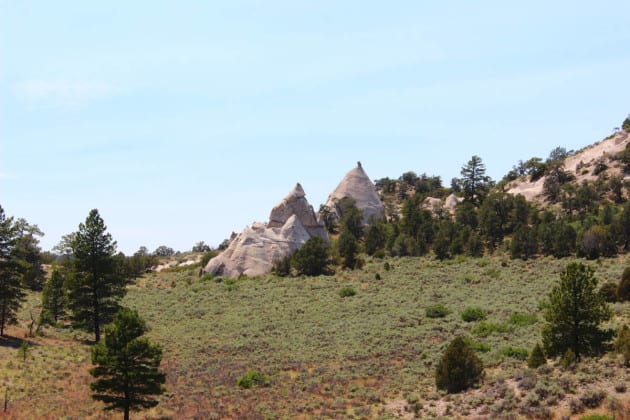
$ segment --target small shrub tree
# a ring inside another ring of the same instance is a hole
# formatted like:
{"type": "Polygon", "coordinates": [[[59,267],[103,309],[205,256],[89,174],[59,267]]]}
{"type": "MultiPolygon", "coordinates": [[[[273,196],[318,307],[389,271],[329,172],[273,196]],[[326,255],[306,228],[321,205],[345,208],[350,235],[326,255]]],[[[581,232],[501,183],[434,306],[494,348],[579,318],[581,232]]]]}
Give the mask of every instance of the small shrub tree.
{"type": "Polygon", "coordinates": [[[448,315],[451,311],[446,307],[442,304],[436,304],[426,308],[426,316],[430,318],[442,318],[448,315]]]}
{"type": "Polygon", "coordinates": [[[619,331],[618,336],[614,344],[614,348],[616,352],[623,355],[624,363],[625,367],[630,367],[630,329],[627,325],[623,325],[625,326],[619,331]]]}
{"type": "Polygon", "coordinates": [[[270,377],[267,376],[258,371],[250,370],[240,378],[237,381],[237,385],[242,388],[249,389],[255,387],[266,387],[270,385],[271,381],[270,377]]]}
{"type": "Polygon", "coordinates": [[[617,299],[622,302],[625,301],[630,300],[630,267],[626,267],[623,272],[621,281],[618,286],[617,293],[617,299]]]}
{"type": "Polygon", "coordinates": [[[456,337],[449,345],[442,356],[437,366],[435,376],[437,389],[445,390],[449,393],[456,393],[472,387],[481,381],[484,375],[484,371],[482,362],[472,349],[467,345],[461,337],[456,337]]]}
{"type": "Polygon", "coordinates": [[[45,285],[43,290],[42,301],[43,311],[42,315],[43,319],[57,323],[60,317],[64,315],[66,311],[67,299],[64,287],[64,279],[62,275],[58,270],[54,270],[51,275],[51,277],[45,285]]]}
{"type": "Polygon", "coordinates": [[[528,360],[528,368],[534,369],[546,364],[546,358],[541,345],[538,342],[533,349],[530,356],[528,360]]]}

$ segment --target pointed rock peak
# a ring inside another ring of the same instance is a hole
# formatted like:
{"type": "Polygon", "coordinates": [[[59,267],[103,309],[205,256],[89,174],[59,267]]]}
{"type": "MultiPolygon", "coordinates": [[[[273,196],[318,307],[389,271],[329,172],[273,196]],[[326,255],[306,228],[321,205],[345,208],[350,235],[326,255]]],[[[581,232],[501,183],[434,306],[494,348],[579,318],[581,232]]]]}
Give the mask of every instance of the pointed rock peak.
{"type": "Polygon", "coordinates": [[[286,199],[295,198],[302,198],[306,195],[304,190],[300,183],[298,182],[291,192],[287,195],[286,199]]]}
{"type": "Polygon", "coordinates": [[[329,196],[325,207],[332,209],[336,213],[338,218],[342,216],[336,208],[336,203],[347,197],[353,199],[357,207],[363,214],[363,222],[367,223],[371,215],[377,218],[383,217],[384,211],[380,198],[373,183],[363,168],[361,162],[357,162],[357,166],[352,169],[348,172],[334,191],[329,196]]]}

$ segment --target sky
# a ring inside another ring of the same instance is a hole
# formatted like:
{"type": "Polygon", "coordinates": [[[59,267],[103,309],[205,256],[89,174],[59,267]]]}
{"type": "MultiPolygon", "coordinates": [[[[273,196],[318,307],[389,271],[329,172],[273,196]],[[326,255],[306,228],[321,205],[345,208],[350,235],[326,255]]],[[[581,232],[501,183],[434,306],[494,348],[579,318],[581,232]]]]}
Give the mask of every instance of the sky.
{"type": "Polygon", "coordinates": [[[368,1],[340,0],[116,1],[108,2],[0,0],[0,204],[8,215],[24,218],[45,232],[40,245],[47,251],[85,220],[90,210],[97,207],[120,250],[128,255],[145,245],[150,251],[163,244],[184,252],[201,240],[213,246],[255,221],[266,221],[271,209],[300,181],[316,210],[358,160],[372,179],[395,178],[408,171],[440,176],[446,187],[473,154],[481,157],[491,178],[499,181],[517,162],[535,156],[545,158],[557,145],[576,150],[608,136],[630,112],[630,3],[626,1],[368,1]]]}

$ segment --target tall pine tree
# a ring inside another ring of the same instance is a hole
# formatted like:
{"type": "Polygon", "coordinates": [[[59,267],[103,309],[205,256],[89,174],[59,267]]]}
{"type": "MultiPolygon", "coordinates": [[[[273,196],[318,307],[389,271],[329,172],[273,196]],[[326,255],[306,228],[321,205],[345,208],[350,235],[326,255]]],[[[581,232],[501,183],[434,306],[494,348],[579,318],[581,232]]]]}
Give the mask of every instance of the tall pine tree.
{"type": "Polygon", "coordinates": [[[105,402],[105,410],[120,410],[124,412],[124,419],[128,420],[130,410],[153,407],[159,403],[151,396],[162,394],[165,375],[159,369],[162,355],[162,351],[159,345],[153,344],[146,338],[142,336],[146,330],[145,322],[136,311],[124,308],[115,315],[113,322],[105,327],[105,339],[96,345],[92,350],[92,363],[96,366],[90,370],[90,374],[97,379],[90,385],[94,393],[92,398],[105,402]]]}
{"type": "Polygon", "coordinates": [[[69,281],[69,297],[73,323],[95,334],[95,342],[100,342],[102,326],[112,321],[114,315],[120,309],[119,302],[126,292],[126,280],[116,268],[116,262],[114,257],[116,252],[116,243],[108,232],[107,228],[97,209],[93,209],[74,235],[70,245],[73,253],[73,269],[69,281]]]}
{"type": "Polygon", "coordinates": [[[614,332],[600,328],[601,323],[608,320],[613,316],[611,310],[601,294],[597,291],[597,280],[594,276],[593,269],[580,263],[570,263],[560,275],[560,281],[552,290],[549,296],[549,304],[544,315],[546,322],[542,333],[543,343],[546,354],[551,356],[562,355],[568,350],[572,351],[578,359],[583,355],[593,355],[601,353],[607,342],[612,339],[614,332]]]}
{"type": "Polygon", "coordinates": [[[4,336],[6,325],[16,322],[16,313],[19,309],[25,295],[22,282],[24,270],[24,264],[20,259],[16,250],[17,236],[17,227],[12,217],[7,218],[3,209],[0,205],[0,336],[4,336]]]}

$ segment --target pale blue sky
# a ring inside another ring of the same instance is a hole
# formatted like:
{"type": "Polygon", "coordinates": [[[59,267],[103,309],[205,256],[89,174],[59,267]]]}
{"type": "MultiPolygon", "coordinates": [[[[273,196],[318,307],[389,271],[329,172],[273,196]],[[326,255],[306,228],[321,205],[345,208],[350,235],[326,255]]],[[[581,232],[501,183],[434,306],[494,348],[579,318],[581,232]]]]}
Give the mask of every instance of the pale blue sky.
{"type": "Polygon", "coordinates": [[[64,234],[74,231],[92,208],[98,208],[123,253],[132,253],[142,244],[152,250],[163,244],[184,251],[201,239],[212,245],[254,221],[266,221],[270,209],[299,181],[316,209],[358,159],[372,178],[395,177],[408,170],[441,176],[446,186],[473,153],[482,157],[492,178],[499,179],[520,159],[546,155],[556,145],[575,150],[607,136],[630,112],[630,2],[626,1],[477,1],[163,1],[59,1],[0,0],[0,203],[8,214],[23,217],[44,229],[43,248],[52,248],[64,234]]]}

